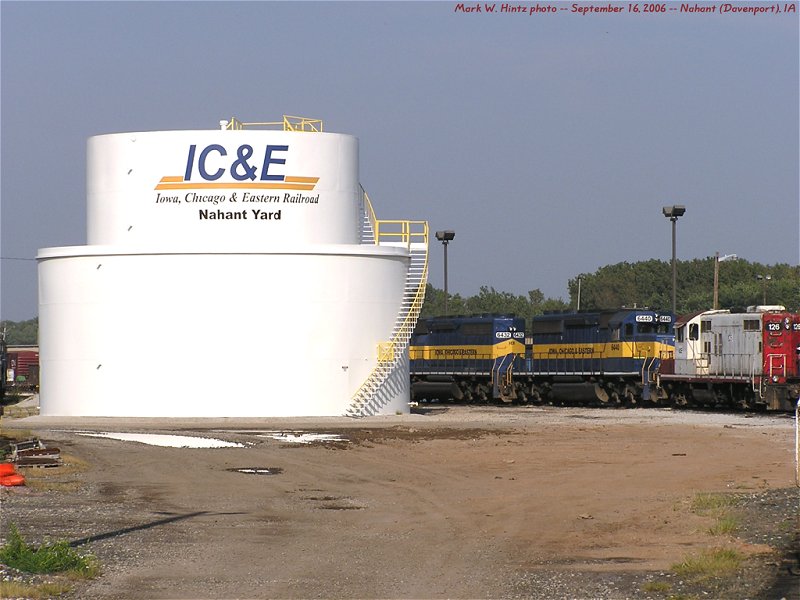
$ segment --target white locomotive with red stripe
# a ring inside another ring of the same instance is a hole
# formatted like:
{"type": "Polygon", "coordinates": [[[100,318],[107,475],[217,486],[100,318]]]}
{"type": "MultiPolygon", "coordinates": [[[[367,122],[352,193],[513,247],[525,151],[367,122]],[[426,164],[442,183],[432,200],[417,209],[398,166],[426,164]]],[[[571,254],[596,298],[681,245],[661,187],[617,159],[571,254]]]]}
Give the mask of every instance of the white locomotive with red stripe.
{"type": "Polygon", "coordinates": [[[788,312],[783,306],[756,306],[748,308],[746,312],[732,312],[728,310],[712,310],[685,316],[678,319],[675,325],[675,348],[673,360],[662,360],[658,381],[674,405],[698,407],[742,408],[786,411],[794,409],[800,393],[800,314],[788,312]]]}

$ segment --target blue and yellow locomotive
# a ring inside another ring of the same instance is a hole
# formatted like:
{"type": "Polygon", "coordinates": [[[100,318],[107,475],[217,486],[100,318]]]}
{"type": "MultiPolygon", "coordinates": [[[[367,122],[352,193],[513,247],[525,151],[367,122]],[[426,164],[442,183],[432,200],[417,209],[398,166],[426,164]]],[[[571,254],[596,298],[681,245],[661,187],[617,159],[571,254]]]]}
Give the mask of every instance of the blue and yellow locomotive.
{"type": "Polygon", "coordinates": [[[664,393],[655,386],[655,374],[662,358],[672,358],[674,347],[673,314],[644,309],[620,309],[571,313],[554,313],[533,317],[531,329],[526,337],[524,319],[508,315],[484,315],[468,317],[439,317],[421,321],[412,337],[409,351],[413,398],[417,400],[450,399],[468,401],[483,401],[567,403],[599,403],[634,404],[642,400],[659,401],[664,393]]]}
{"type": "Polygon", "coordinates": [[[586,312],[545,314],[533,318],[529,356],[529,367],[525,374],[532,398],[556,402],[589,402],[634,404],[641,400],[657,401],[660,393],[655,390],[655,374],[662,358],[673,358],[674,346],[673,314],[645,309],[621,309],[586,312]]]}
{"type": "Polygon", "coordinates": [[[467,317],[462,316],[430,318],[419,322],[412,336],[409,353],[412,390],[412,396],[417,399],[449,399],[472,401],[487,401],[491,399],[499,399],[509,402],[514,400],[513,369],[525,355],[525,320],[511,315],[480,315],[467,317]]]}

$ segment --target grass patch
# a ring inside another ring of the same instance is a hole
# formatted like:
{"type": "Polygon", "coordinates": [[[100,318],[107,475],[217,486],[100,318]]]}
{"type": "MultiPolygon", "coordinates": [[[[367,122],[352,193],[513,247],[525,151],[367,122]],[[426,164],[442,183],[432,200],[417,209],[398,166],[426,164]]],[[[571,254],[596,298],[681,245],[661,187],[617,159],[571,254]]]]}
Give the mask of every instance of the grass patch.
{"type": "Polygon", "coordinates": [[[4,413],[8,418],[15,419],[19,419],[39,415],[39,406],[24,406],[26,407],[15,406],[5,407],[4,413]]]}
{"type": "Polygon", "coordinates": [[[0,598],[23,598],[33,600],[41,600],[55,597],[68,592],[72,589],[71,585],[65,582],[52,582],[35,585],[9,581],[2,581],[0,584],[0,598]]]}
{"type": "Polygon", "coordinates": [[[26,471],[26,481],[25,485],[30,489],[42,492],[51,492],[70,493],[79,491],[83,485],[77,481],[52,481],[45,479],[31,479],[26,471]]]}
{"type": "Polygon", "coordinates": [[[645,583],[642,587],[642,591],[647,592],[658,592],[665,593],[669,591],[672,587],[670,583],[657,581],[645,583]]]}
{"type": "Polygon", "coordinates": [[[99,566],[94,556],[90,555],[80,555],[64,540],[34,548],[26,543],[22,538],[16,526],[11,524],[6,543],[0,549],[0,560],[6,565],[17,570],[30,573],[64,573],[76,578],[91,579],[99,574],[99,566]]]}
{"type": "Polygon", "coordinates": [[[47,491],[68,493],[79,490],[83,484],[76,478],[68,477],[87,471],[90,467],[90,463],[71,454],[61,453],[62,464],[56,467],[33,467],[24,469],[24,474],[26,478],[26,486],[37,491],[47,491]]]}
{"type": "Polygon", "coordinates": [[[717,521],[707,531],[709,534],[717,536],[734,534],[739,529],[739,521],[735,516],[731,514],[731,509],[737,505],[737,499],[735,495],[720,493],[698,493],[691,502],[691,511],[701,516],[707,516],[716,517],[717,521]]]}
{"type": "Polygon", "coordinates": [[[723,515],[718,518],[717,522],[708,529],[708,532],[713,535],[732,535],[739,529],[739,522],[737,518],[729,515],[723,515]]]}
{"type": "Polygon", "coordinates": [[[0,442],[7,446],[9,442],[21,441],[35,437],[32,431],[27,429],[0,428],[0,442]]]}
{"type": "Polygon", "coordinates": [[[711,549],[689,557],[682,562],[672,566],[672,570],[678,575],[700,581],[718,578],[730,575],[739,569],[743,561],[743,556],[738,552],[732,549],[711,549]]]}
{"type": "Polygon", "coordinates": [[[730,508],[736,505],[736,498],[730,494],[712,493],[698,493],[693,500],[691,506],[691,510],[697,514],[704,515],[712,514],[717,515],[726,511],[730,508]]]}

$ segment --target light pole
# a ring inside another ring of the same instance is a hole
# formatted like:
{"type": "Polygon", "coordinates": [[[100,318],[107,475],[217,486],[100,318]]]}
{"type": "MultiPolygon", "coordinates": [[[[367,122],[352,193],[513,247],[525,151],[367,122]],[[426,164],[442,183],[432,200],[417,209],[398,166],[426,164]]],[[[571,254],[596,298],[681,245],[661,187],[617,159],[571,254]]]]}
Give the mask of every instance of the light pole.
{"type": "Polygon", "coordinates": [[[671,206],[665,206],[661,209],[665,217],[669,218],[672,224],[672,311],[674,316],[677,312],[676,292],[677,286],[676,251],[676,224],[678,217],[683,216],[686,210],[685,206],[681,205],[675,205],[671,206]]]}
{"type": "Polygon", "coordinates": [[[767,282],[772,279],[771,275],[756,275],[756,279],[763,282],[763,299],[762,304],[767,306],[767,282]]]}
{"type": "Polygon", "coordinates": [[[435,235],[438,240],[442,242],[444,250],[444,294],[445,296],[444,311],[446,317],[448,314],[448,269],[447,250],[449,242],[453,240],[455,236],[455,232],[452,230],[445,230],[441,231],[437,231],[435,235]]]}
{"type": "Polygon", "coordinates": [[[718,310],[719,272],[719,263],[729,260],[734,260],[738,258],[736,254],[731,254],[720,257],[719,252],[715,252],[714,273],[713,305],[714,310],[718,310]]]}

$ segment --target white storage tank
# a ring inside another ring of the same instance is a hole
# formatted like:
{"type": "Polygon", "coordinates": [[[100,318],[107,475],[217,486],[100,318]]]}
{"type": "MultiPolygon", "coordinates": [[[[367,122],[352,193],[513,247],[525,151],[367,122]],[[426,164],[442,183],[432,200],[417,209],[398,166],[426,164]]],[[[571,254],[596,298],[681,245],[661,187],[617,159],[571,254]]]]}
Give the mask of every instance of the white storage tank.
{"type": "Polygon", "coordinates": [[[390,414],[408,411],[409,383],[406,345],[422,304],[427,272],[427,223],[420,221],[378,222],[358,181],[358,140],[350,135],[322,133],[319,121],[285,118],[277,129],[230,120],[219,130],[122,133],[92,137],[88,144],[87,209],[87,246],[40,249],[39,257],[40,406],[43,415],[198,417],[308,416],[390,414]]]}

